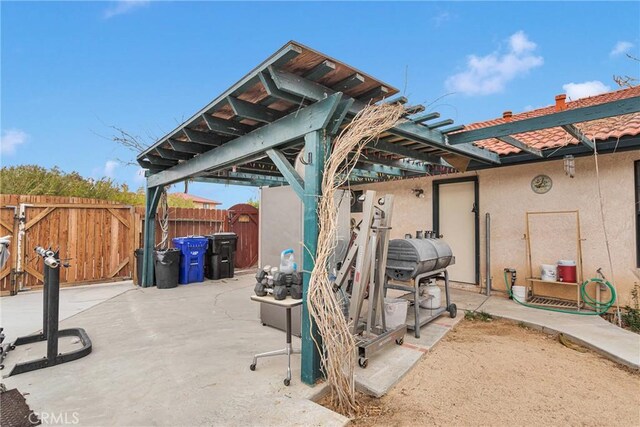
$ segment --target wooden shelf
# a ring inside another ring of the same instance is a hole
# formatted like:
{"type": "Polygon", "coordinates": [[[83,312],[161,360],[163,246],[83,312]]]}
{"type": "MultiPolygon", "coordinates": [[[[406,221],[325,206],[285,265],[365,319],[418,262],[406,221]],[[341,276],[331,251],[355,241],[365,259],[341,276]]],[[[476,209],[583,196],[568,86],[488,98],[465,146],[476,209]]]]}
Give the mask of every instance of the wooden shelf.
{"type": "Polygon", "coordinates": [[[580,283],[572,282],[552,281],[543,280],[539,278],[526,278],[525,280],[530,282],[543,283],[555,284],[566,285],[576,286],[580,285],[580,283]]]}

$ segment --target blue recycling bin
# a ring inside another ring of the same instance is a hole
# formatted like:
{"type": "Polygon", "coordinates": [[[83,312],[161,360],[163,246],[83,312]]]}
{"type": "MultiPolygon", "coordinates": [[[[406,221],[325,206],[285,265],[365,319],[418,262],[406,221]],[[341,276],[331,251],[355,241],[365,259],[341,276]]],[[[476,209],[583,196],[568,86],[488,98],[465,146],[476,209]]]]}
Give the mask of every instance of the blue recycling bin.
{"type": "Polygon", "coordinates": [[[204,281],[204,260],[208,244],[208,239],[201,236],[191,236],[187,237],[172,238],[173,246],[181,251],[179,275],[179,284],[185,284],[204,281]]]}

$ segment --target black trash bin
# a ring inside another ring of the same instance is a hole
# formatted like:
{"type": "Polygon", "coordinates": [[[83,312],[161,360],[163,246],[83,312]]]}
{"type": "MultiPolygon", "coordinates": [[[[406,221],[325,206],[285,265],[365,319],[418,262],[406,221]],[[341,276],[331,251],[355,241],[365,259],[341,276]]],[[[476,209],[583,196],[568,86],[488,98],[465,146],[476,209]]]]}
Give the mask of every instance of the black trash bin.
{"type": "Polygon", "coordinates": [[[179,278],[180,257],[181,253],[179,249],[170,248],[165,250],[158,250],[154,251],[154,261],[156,285],[158,289],[165,289],[177,287],[179,278]]]}
{"type": "MultiPolygon", "coordinates": [[[[134,255],[136,263],[136,273],[137,271],[136,283],[137,287],[142,285],[142,270],[144,249],[143,248],[139,248],[134,251],[134,255]]],[[[153,269],[154,276],[153,279],[153,285],[157,284],[156,283],[155,278],[155,269],[153,269]]]]}
{"type": "Polygon", "coordinates": [[[216,233],[206,236],[209,240],[205,262],[205,276],[209,279],[213,279],[230,278],[234,277],[234,267],[235,255],[237,244],[237,235],[234,233],[224,232],[222,233],[216,233]]]}

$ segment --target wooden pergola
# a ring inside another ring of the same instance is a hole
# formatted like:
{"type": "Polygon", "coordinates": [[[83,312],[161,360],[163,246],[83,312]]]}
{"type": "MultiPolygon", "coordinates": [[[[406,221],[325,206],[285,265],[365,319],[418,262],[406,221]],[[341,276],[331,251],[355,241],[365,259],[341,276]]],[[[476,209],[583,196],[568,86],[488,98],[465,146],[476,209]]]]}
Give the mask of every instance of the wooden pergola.
{"type": "MultiPolygon", "coordinates": [[[[142,284],[146,287],[153,284],[154,223],[160,196],[166,186],[186,180],[237,185],[266,186],[290,185],[304,204],[304,246],[308,249],[303,256],[304,283],[303,292],[305,301],[312,268],[318,233],[317,209],[325,157],[331,155],[331,141],[354,115],[368,104],[377,102],[408,103],[395,88],[347,65],[292,40],[218,97],[138,156],[137,161],[147,172],[146,204],[142,284]],[[293,165],[299,155],[304,165],[304,179],[297,173],[293,165]]],[[[593,143],[581,134],[574,123],[631,113],[640,111],[640,98],[636,97],[599,105],[565,111],[550,115],[467,131],[435,112],[428,112],[420,105],[407,107],[407,118],[369,145],[348,179],[351,184],[383,181],[452,172],[458,169],[477,169],[546,159],[545,153],[521,142],[511,135],[560,126],[581,141],[575,155],[593,153],[593,143]],[[521,149],[520,153],[502,157],[473,143],[488,138],[495,138],[521,149]]],[[[302,316],[302,380],[310,385],[321,377],[320,358],[313,339],[319,340],[305,302],[302,316]]],[[[640,141],[635,137],[628,147],[640,147],[640,141]]]]}

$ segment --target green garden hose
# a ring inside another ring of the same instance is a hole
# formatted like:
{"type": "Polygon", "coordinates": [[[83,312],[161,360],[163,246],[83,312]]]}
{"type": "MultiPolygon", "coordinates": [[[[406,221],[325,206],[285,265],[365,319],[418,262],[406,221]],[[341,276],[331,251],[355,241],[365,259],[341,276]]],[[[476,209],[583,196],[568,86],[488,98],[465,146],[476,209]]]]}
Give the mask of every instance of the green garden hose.
{"type": "Polygon", "coordinates": [[[583,282],[580,288],[580,294],[584,302],[596,311],[584,311],[566,310],[529,304],[518,300],[513,294],[507,279],[507,270],[504,274],[505,285],[511,298],[519,304],[527,307],[549,311],[571,314],[582,315],[600,315],[606,313],[615,302],[616,298],[616,291],[612,284],[608,281],[598,278],[593,278],[583,282]],[[610,290],[611,297],[608,301],[599,303],[587,294],[586,289],[588,284],[595,283],[599,286],[604,285],[610,290]]]}

